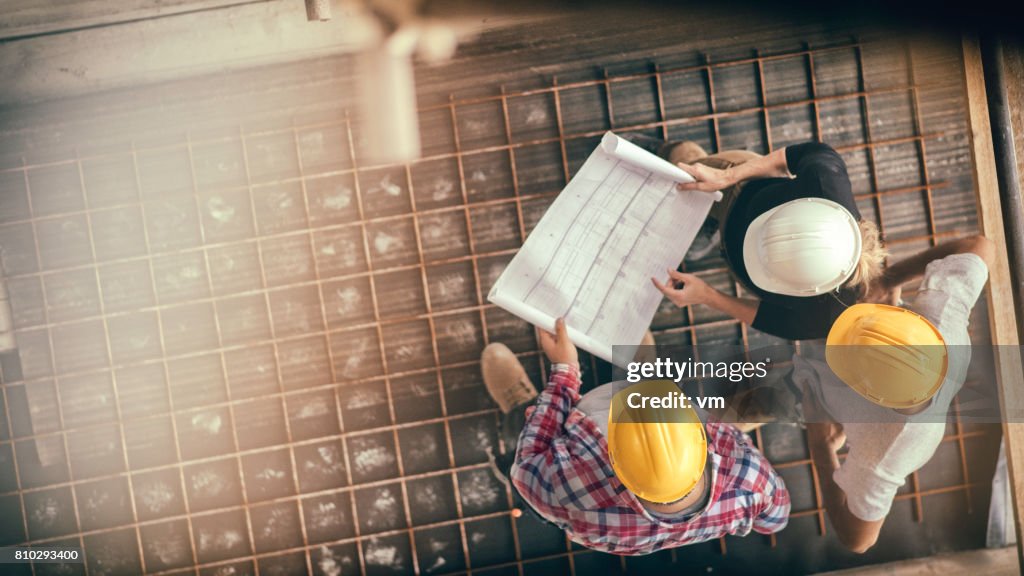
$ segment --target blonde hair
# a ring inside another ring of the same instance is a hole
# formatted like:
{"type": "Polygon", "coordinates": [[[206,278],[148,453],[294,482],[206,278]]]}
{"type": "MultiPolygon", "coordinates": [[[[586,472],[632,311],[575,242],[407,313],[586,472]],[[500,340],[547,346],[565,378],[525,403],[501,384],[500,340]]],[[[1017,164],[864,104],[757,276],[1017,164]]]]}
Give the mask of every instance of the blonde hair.
{"type": "Polygon", "coordinates": [[[885,263],[888,253],[880,237],[880,233],[877,227],[873,222],[861,219],[858,223],[861,237],[861,253],[852,275],[846,282],[846,286],[853,288],[861,287],[861,293],[867,293],[872,281],[876,280],[883,272],[885,263]]]}

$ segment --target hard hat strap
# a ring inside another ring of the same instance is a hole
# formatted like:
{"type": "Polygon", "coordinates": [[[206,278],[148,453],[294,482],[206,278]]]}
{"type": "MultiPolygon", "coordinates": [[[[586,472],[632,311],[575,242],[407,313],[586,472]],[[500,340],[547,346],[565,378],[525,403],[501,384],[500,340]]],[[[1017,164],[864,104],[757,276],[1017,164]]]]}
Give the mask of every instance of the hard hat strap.
{"type": "MultiPolygon", "coordinates": [[[[845,308],[848,308],[854,304],[849,304],[843,301],[839,296],[842,288],[838,287],[833,290],[828,292],[831,296],[845,308]]],[[[853,303],[856,304],[856,302],[853,303]]]]}

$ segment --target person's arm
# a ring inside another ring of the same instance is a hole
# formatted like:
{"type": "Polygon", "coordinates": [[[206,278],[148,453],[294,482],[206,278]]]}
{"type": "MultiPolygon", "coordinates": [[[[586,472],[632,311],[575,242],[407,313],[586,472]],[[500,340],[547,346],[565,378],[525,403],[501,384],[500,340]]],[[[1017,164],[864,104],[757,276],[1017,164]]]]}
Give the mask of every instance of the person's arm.
{"type": "Polygon", "coordinates": [[[695,190],[709,192],[723,189],[742,181],[757,178],[784,177],[789,176],[786,153],[786,148],[781,148],[767,155],[747,161],[723,170],[700,164],[691,164],[679,163],[678,166],[696,180],[689,183],[681,183],[677,185],[679,190],[695,190]]]}
{"type": "Polygon", "coordinates": [[[913,256],[903,260],[887,268],[884,280],[888,285],[901,285],[922,276],[929,263],[954,254],[973,253],[979,256],[989,268],[993,264],[995,256],[995,246],[992,241],[981,235],[971,237],[950,241],[925,250],[913,256]]]}
{"type": "Polygon", "coordinates": [[[710,286],[696,275],[669,270],[669,277],[664,284],[652,277],[652,282],[670,301],[680,307],[696,304],[705,304],[742,322],[749,325],[753,323],[758,311],[760,300],[734,297],[725,294],[710,286]]]}
{"type": "Polygon", "coordinates": [[[837,452],[846,441],[840,425],[832,422],[806,423],[808,443],[812,460],[818,474],[826,511],[840,541],[850,550],[859,554],[864,553],[875,544],[885,519],[871,521],[862,520],[851,512],[845,494],[835,481],[834,476],[840,466],[837,452]]]}
{"type": "Polygon", "coordinates": [[[564,434],[564,422],[579,399],[580,380],[577,350],[568,337],[564,322],[560,318],[556,323],[556,334],[540,331],[541,345],[552,366],[549,382],[534,406],[527,409],[525,426],[518,443],[516,456],[511,473],[512,483],[526,501],[544,517],[557,523],[565,523],[567,519],[565,508],[559,504],[559,491],[552,485],[558,481],[558,468],[571,468],[571,458],[564,434]]]}
{"type": "Polygon", "coordinates": [[[808,380],[803,383],[802,403],[810,455],[814,466],[818,473],[825,508],[839,539],[847,548],[856,553],[864,553],[875,544],[884,521],[884,517],[878,520],[869,521],[859,518],[851,511],[846,494],[835,480],[836,473],[840,468],[838,452],[846,442],[846,436],[842,425],[834,422],[828,413],[821,405],[808,380]]]}
{"type": "Polygon", "coordinates": [[[752,527],[755,532],[766,535],[778,532],[785,528],[788,523],[789,515],[791,508],[791,499],[784,482],[765,457],[751,445],[748,449],[749,457],[756,463],[760,471],[754,488],[758,491],[756,515],[752,527]]]}
{"type": "Polygon", "coordinates": [[[886,268],[881,278],[873,283],[863,301],[872,302],[895,303],[899,298],[903,284],[910,282],[923,276],[929,263],[954,254],[972,253],[980,257],[990,269],[995,259],[995,243],[984,236],[978,235],[948,242],[929,248],[915,255],[900,261],[886,268]]]}

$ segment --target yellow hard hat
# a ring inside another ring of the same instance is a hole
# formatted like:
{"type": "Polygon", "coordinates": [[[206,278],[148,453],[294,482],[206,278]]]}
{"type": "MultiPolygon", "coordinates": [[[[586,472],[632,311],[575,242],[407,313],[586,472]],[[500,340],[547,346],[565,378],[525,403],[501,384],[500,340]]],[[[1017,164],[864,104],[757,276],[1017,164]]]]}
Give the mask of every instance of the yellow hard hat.
{"type": "Polygon", "coordinates": [[[628,400],[631,394],[640,393],[640,398],[634,396],[634,405],[641,397],[654,398],[678,397],[680,390],[673,382],[666,380],[653,380],[634,384],[616,393],[612,399],[607,437],[609,457],[614,472],[623,485],[638,497],[654,503],[669,503],[681,499],[694,488],[702,476],[707,456],[707,443],[705,429],[692,407],[664,408],[630,407],[628,400]]]}
{"type": "Polygon", "coordinates": [[[918,406],[929,400],[938,390],[945,378],[948,362],[944,339],[937,329],[924,317],[903,308],[888,305],[863,303],[852,306],[842,313],[831,328],[826,343],[826,361],[836,376],[865,398],[884,407],[904,409],[918,406]]]}

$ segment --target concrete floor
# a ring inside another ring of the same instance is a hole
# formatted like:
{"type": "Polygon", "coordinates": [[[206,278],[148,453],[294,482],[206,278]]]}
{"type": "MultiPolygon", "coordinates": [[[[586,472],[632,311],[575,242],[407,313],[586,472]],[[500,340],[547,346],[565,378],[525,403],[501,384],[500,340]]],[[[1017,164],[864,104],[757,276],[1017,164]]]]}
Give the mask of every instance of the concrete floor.
{"type": "MultiPolygon", "coordinates": [[[[607,128],[695,140],[710,150],[744,148],[760,152],[815,138],[831,143],[846,157],[861,212],[879,222],[896,257],[977,230],[957,38],[915,38],[903,32],[765,17],[739,24],[734,14],[710,13],[632,16],[631,27],[601,16],[492,31],[446,66],[419,69],[425,159],[410,166],[366,166],[360,157],[360,126],[345,113],[353,83],[349,60],[338,57],[0,110],[0,236],[19,346],[18,357],[2,359],[4,417],[0,439],[0,543],[71,543],[85,547],[88,573],[316,574],[538,574],[811,572],[982,547],[998,430],[954,422],[934,459],[903,488],[877,547],[864,557],[846,553],[830,533],[799,428],[767,425],[755,437],[794,493],[790,527],[773,537],[733,538],[626,560],[572,547],[559,532],[510,514],[508,493],[488,475],[485,450],[496,443],[497,414],[481,384],[477,357],[486,343],[503,341],[517,352],[539,385],[545,371],[531,327],[485,302],[484,295],[548,205],[607,128]]],[[[652,324],[658,343],[749,346],[788,345],[703,309],[680,310],[665,304],[652,324]]],[[[739,290],[715,256],[694,267],[721,290],[739,290]]],[[[587,386],[604,381],[608,366],[584,357],[587,386]]],[[[985,310],[977,308],[971,328],[985,339],[985,310]]]]}

